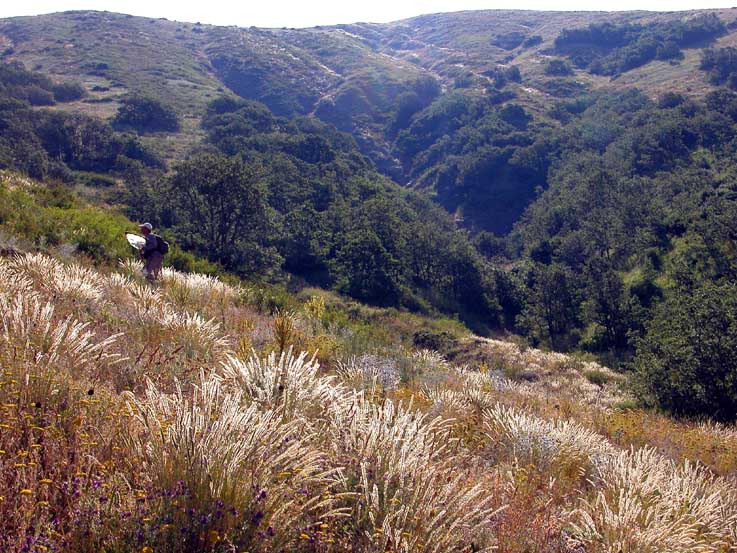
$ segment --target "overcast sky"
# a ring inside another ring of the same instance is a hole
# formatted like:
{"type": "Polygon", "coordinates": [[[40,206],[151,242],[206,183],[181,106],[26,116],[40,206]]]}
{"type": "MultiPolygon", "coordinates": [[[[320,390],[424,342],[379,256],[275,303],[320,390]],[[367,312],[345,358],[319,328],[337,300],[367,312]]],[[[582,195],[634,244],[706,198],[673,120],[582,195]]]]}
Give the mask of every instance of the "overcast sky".
{"type": "Polygon", "coordinates": [[[386,22],[428,13],[478,9],[584,10],[626,10],[643,9],[661,11],[729,7],[736,1],[703,0],[622,0],[598,3],[585,0],[504,0],[500,1],[468,0],[245,0],[238,1],[218,0],[195,1],[177,0],[30,0],[24,1],[0,0],[0,17],[39,14],[70,10],[103,10],[152,17],[165,17],[173,20],[228,25],[271,27],[302,27],[363,21],[386,22]]]}

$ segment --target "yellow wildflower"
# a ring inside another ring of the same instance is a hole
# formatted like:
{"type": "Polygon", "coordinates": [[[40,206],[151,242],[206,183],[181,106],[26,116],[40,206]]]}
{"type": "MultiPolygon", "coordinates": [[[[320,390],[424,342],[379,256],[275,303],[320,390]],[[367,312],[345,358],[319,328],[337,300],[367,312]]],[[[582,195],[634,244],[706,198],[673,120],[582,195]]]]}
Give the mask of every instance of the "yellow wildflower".
{"type": "Polygon", "coordinates": [[[22,495],[30,495],[33,493],[31,489],[21,489],[19,493],[22,495]]]}

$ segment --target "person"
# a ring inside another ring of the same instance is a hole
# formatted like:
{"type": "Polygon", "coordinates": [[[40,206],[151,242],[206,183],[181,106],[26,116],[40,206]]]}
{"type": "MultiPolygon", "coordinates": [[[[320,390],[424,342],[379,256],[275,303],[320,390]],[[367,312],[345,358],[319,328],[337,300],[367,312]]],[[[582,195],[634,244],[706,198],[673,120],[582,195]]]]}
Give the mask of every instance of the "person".
{"type": "Polygon", "coordinates": [[[149,222],[139,225],[139,227],[146,241],[141,251],[141,255],[144,261],[144,265],[143,272],[147,280],[153,282],[159,278],[163,263],[163,254],[160,250],[160,239],[157,235],[153,233],[153,226],[149,222]]]}

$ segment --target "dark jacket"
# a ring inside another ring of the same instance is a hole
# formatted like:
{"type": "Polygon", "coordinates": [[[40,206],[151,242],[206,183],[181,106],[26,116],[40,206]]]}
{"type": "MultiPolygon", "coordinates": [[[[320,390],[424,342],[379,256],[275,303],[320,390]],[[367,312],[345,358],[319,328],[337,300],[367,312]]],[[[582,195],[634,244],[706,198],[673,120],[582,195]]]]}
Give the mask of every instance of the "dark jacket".
{"type": "Polygon", "coordinates": [[[145,238],[146,242],[142,250],[144,259],[150,257],[153,253],[158,252],[158,236],[153,233],[149,233],[145,238]]]}

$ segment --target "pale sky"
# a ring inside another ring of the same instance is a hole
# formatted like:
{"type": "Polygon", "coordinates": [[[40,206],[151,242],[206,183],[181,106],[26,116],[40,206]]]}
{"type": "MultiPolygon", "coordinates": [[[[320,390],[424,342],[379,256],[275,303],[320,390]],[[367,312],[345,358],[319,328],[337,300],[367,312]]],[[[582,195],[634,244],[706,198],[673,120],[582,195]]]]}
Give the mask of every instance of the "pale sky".
{"type": "Polygon", "coordinates": [[[239,1],[215,0],[126,0],[28,0],[24,2],[8,0],[1,0],[0,5],[0,18],[22,15],[32,15],[71,10],[103,10],[150,17],[164,17],[173,20],[224,25],[271,27],[303,27],[363,21],[386,22],[429,13],[484,9],[577,10],[634,10],[641,9],[664,11],[729,7],[735,4],[735,0],[619,0],[615,2],[599,3],[583,0],[359,0],[243,0],[239,1]]]}

